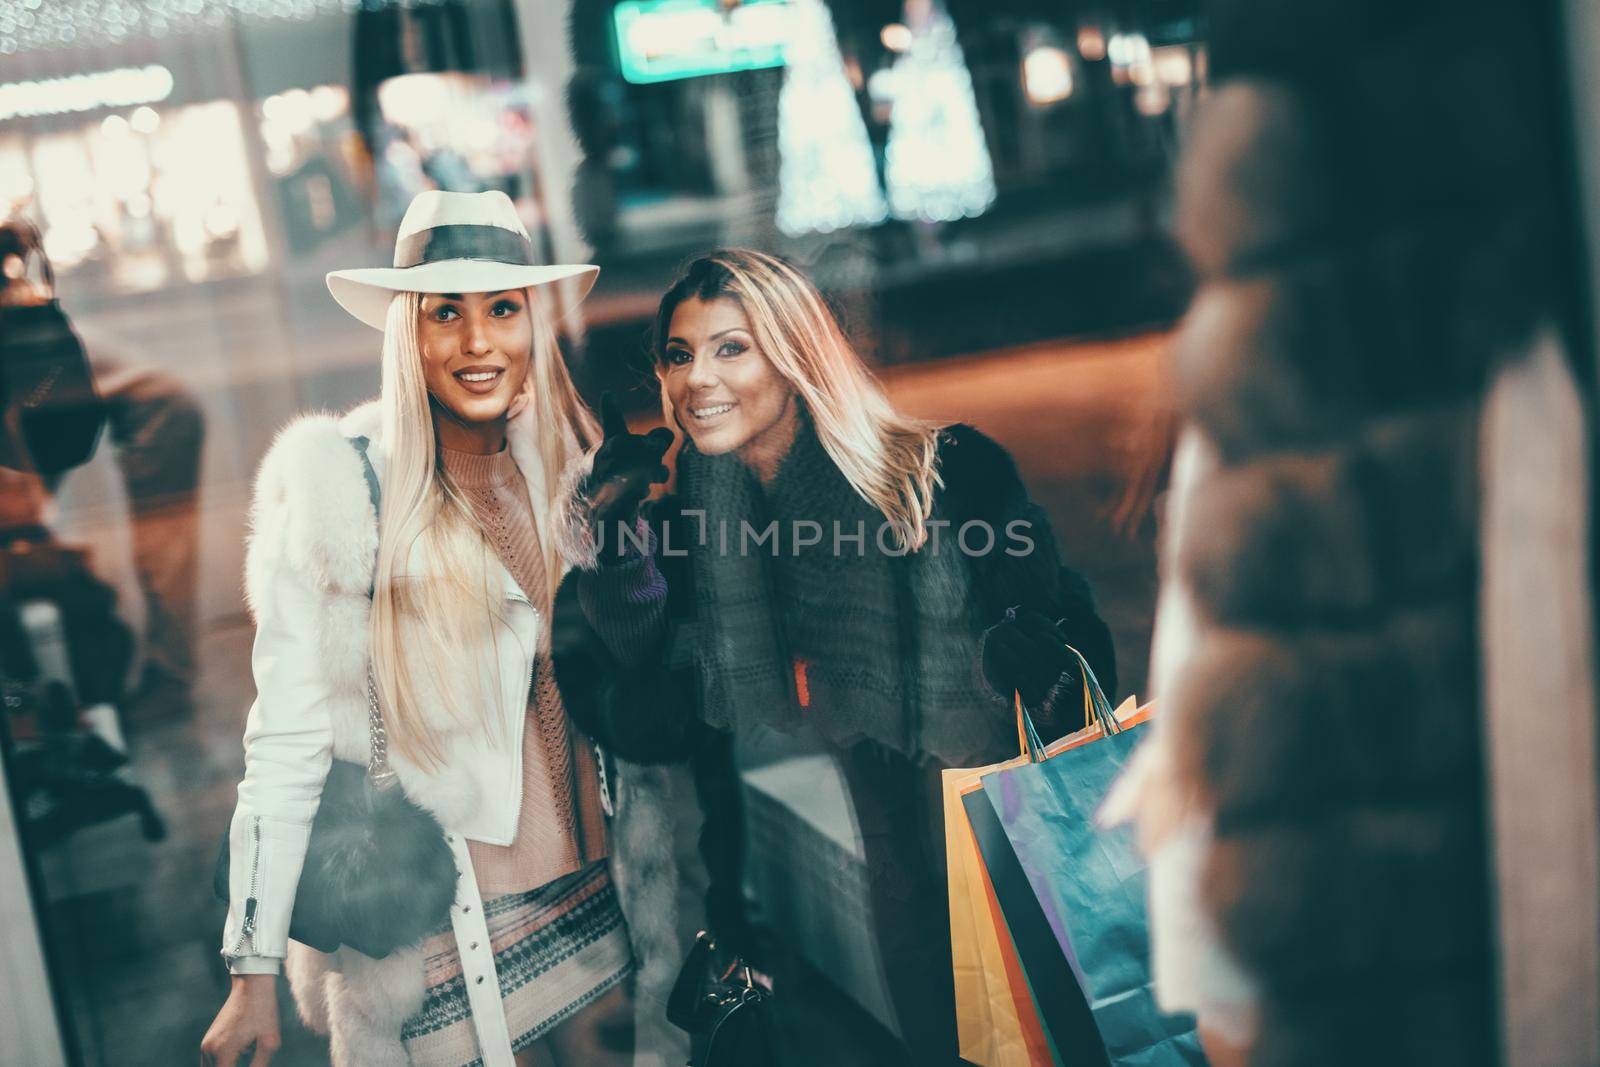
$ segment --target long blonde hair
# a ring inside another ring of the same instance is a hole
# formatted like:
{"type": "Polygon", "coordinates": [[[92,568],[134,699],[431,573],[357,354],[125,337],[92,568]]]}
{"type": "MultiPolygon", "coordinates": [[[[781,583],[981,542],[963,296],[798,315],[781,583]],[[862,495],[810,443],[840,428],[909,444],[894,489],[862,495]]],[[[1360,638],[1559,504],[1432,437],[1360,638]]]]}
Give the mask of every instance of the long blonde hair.
{"type": "Polygon", "coordinates": [[[890,522],[900,548],[915,550],[925,544],[935,488],[943,484],[937,470],[937,437],[941,425],[903,415],[894,409],[882,387],[852,347],[817,289],[803,274],[780,258],[749,249],[721,249],[696,258],[663,296],[656,316],[654,350],[664,413],[669,421],[676,419],[664,377],[665,345],[674,311],[685,299],[735,299],[748,318],[759,348],[805,404],[821,445],[855,491],[890,522]]]}
{"type": "MultiPolygon", "coordinates": [[[[500,589],[491,586],[493,548],[439,462],[437,440],[417,330],[422,294],[397,292],[388,312],[383,347],[380,407],[387,460],[381,475],[381,510],[371,626],[373,676],[391,747],[423,769],[436,770],[444,758],[439,736],[416,701],[415,671],[421,663],[457,725],[490,729],[499,693],[483,693],[482,650],[495,645],[500,589]],[[421,545],[432,564],[426,577],[405,573],[413,548],[421,545]]],[[[529,591],[547,619],[564,564],[545,517],[556,512],[563,468],[600,437],[594,417],[578,396],[560,352],[550,320],[530,287],[526,304],[533,323],[529,408],[522,415],[536,430],[540,471],[522,471],[528,477],[546,577],[545,590],[529,591]]],[[[549,627],[540,628],[547,648],[549,627]]]]}

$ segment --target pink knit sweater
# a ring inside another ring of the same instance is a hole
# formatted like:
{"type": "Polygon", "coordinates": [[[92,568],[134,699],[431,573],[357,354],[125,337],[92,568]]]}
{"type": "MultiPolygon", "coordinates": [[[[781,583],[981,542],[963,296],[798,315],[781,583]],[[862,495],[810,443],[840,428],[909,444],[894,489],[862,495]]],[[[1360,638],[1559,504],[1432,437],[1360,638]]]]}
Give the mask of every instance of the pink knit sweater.
{"type": "MultiPolygon", "coordinates": [[[[516,836],[509,847],[470,842],[469,848],[481,894],[486,897],[533,890],[607,855],[607,844],[595,751],[585,738],[570,727],[547,655],[536,662],[523,738],[523,793],[516,836]]],[[[507,449],[490,456],[441,449],[442,464],[501,560],[535,606],[547,600],[547,578],[526,484],[507,449]]]]}

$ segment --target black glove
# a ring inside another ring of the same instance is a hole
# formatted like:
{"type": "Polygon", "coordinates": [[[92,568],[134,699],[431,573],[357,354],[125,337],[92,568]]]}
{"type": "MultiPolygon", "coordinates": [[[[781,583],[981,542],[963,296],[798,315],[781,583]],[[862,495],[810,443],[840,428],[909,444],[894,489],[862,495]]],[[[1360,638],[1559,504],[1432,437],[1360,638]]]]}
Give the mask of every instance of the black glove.
{"type": "Polygon", "coordinates": [[[992,690],[1009,700],[1013,692],[1019,692],[1028,709],[1036,709],[1053,687],[1067,675],[1066,684],[1073,685],[1079,673],[1077,658],[1067,649],[1068,641],[1061,629],[1040,612],[1018,606],[1008,609],[1004,620],[985,631],[981,645],[981,665],[985,679],[992,690]]]}
{"type": "Polygon", "coordinates": [[[603,556],[615,558],[622,541],[618,525],[631,525],[641,504],[654,484],[665,482],[669,475],[662,459],[674,440],[672,431],[662,426],[642,435],[632,434],[613,395],[607,392],[601,397],[600,410],[604,439],[596,453],[591,471],[584,485],[584,493],[589,498],[591,526],[604,549],[603,556]]]}

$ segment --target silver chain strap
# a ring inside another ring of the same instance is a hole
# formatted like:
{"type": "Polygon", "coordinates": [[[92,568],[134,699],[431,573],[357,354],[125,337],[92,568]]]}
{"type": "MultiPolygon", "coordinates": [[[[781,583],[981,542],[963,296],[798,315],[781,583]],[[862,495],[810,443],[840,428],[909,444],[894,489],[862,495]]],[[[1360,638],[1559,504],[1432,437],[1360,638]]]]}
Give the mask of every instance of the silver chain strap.
{"type": "MultiPolygon", "coordinates": [[[[387,761],[387,737],[379,703],[374,678],[369,667],[366,680],[367,684],[369,731],[369,747],[368,776],[376,785],[383,786],[389,784],[395,777],[395,773],[387,761]]],[[[598,773],[598,783],[602,808],[608,817],[615,814],[604,750],[595,745],[594,752],[598,773]]]]}
{"type": "Polygon", "coordinates": [[[369,748],[368,775],[375,785],[387,785],[395,776],[395,772],[388,766],[387,751],[387,737],[379,703],[374,679],[370,667],[366,675],[369,718],[369,748]]]}
{"type": "Polygon", "coordinates": [[[610,788],[606,764],[606,752],[597,744],[593,749],[598,771],[598,785],[602,810],[607,817],[615,817],[615,810],[610,788]]]}

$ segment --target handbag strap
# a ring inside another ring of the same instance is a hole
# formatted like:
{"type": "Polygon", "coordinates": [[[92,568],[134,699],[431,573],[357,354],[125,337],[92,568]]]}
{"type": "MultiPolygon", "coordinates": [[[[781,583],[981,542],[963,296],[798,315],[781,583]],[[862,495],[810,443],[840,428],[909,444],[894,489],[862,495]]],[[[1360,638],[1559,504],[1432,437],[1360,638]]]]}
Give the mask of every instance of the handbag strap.
{"type": "Polygon", "coordinates": [[[369,735],[369,758],[366,772],[375,785],[385,785],[394,779],[395,773],[389,765],[387,755],[387,736],[379,703],[373,674],[369,665],[367,676],[369,735]]]}
{"type": "MultiPolygon", "coordinates": [[[[369,743],[368,777],[377,785],[386,785],[396,777],[388,763],[387,750],[387,735],[378,697],[374,674],[369,661],[366,680],[368,711],[369,743]]],[[[369,438],[361,435],[350,439],[363,464],[363,471],[375,517],[379,514],[381,492],[379,479],[368,454],[369,438]]],[[[375,582],[369,589],[369,598],[375,591],[375,582]]]]}

